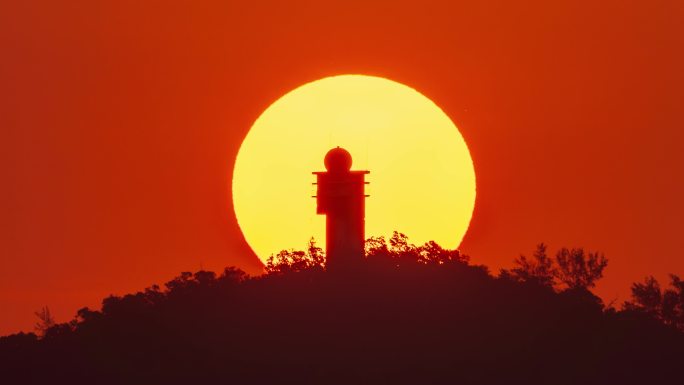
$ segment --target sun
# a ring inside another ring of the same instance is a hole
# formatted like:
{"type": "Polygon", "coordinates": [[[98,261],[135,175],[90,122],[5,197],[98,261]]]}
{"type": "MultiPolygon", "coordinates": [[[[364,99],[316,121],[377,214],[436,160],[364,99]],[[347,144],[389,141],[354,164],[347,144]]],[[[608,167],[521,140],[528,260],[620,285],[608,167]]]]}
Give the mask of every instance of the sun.
{"type": "Polygon", "coordinates": [[[366,206],[366,236],[389,236],[395,230],[405,233],[413,243],[419,243],[434,240],[445,247],[457,249],[468,228],[475,204],[476,186],[474,166],[466,143],[453,122],[434,102],[412,88],[385,78],[361,75],[342,75],[317,80],[303,85],[284,95],[265,110],[253,125],[242,143],[236,159],[232,183],[232,196],[236,218],[247,242],[262,261],[283,249],[303,249],[312,236],[319,245],[325,245],[325,217],[316,215],[315,189],[313,171],[324,170],[323,158],[330,149],[339,146],[349,151],[353,158],[353,169],[369,170],[366,206]]]}

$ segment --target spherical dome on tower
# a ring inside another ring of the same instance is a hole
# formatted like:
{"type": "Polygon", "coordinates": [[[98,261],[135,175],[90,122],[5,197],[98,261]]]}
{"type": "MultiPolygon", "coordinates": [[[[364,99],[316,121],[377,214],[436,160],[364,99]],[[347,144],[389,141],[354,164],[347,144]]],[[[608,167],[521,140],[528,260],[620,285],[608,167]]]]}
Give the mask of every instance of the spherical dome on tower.
{"type": "Polygon", "coordinates": [[[324,159],[324,163],[326,168],[329,172],[345,172],[350,170],[352,165],[352,158],[349,152],[342,148],[338,146],[327,153],[324,159]]]}

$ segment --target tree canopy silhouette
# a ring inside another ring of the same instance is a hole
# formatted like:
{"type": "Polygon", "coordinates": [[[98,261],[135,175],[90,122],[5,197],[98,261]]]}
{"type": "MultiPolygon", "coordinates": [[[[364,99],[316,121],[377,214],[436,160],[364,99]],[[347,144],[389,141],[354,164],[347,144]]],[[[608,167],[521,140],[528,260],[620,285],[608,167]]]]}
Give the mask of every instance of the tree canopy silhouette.
{"type": "Polygon", "coordinates": [[[632,293],[632,300],[625,303],[624,308],[631,311],[641,312],[660,320],[667,324],[678,328],[684,331],[684,282],[678,275],[671,275],[670,288],[662,290],[657,280],[653,276],[645,278],[644,282],[633,284],[631,289],[632,293]]]}
{"type": "Polygon", "coordinates": [[[306,251],[289,250],[274,255],[267,265],[267,274],[254,278],[235,268],[228,268],[219,274],[206,271],[184,272],[163,285],[154,285],[138,293],[104,298],[101,310],[80,309],[72,321],[51,326],[40,336],[26,332],[0,338],[0,370],[4,384],[66,383],[73,384],[258,384],[271,383],[330,384],[370,383],[377,384],[523,384],[669,384],[682,376],[684,334],[675,327],[681,325],[682,283],[673,276],[672,287],[663,292],[653,279],[633,286],[634,299],[621,310],[605,306],[589,291],[607,264],[599,254],[562,248],[553,261],[546,256],[546,246],[540,245],[531,259],[519,257],[514,268],[495,277],[483,266],[471,265],[468,257],[430,242],[416,247],[400,232],[389,238],[369,238],[363,268],[352,274],[331,274],[324,269],[324,254],[311,240],[306,251]]]}
{"type": "Polygon", "coordinates": [[[47,333],[47,331],[54,327],[56,323],[50,312],[49,308],[46,306],[39,311],[35,312],[35,315],[38,317],[39,321],[35,324],[34,328],[38,334],[38,335],[43,336],[47,333]]]}
{"type": "Polygon", "coordinates": [[[596,252],[586,252],[581,248],[560,248],[553,259],[547,257],[547,246],[542,242],[537,247],[531,259],[523,255],[514,260],[515,267],[510,270],[502,270],[501,274],[508,278],[522,282],[530,282],[549,287],[564,287],[571,290],[587,290],[593,288],[597,280],[602,278],[604,270],[607,266],[608,262],[603,254],[596,252]]]}
{"type": "Polygon", "coordinates": [[[325,264],[325,254],[321,248],[317,246],[315,240],[311,237],[306,251],[290,250],[283,250],[276,254],[269,257],[265,266],[266,272],[270,274],[277,273],[295,272],[313,268],[324,268],[325,264]]]}

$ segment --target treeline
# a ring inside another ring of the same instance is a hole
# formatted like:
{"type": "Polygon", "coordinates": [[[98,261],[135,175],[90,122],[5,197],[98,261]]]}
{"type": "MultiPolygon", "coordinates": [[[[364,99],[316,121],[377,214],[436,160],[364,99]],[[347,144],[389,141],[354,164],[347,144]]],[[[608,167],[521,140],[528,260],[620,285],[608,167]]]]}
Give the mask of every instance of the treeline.
{"type": "Polygon", "coordinates": [[[673,275],[671,287],[663,290],[652,277],[632,287],[633,298],[619,308],[605,305],[590,291],[608,264],[605,256],[580,249],[561,249],[551,258],[545,245],[539,245],[532,257],[518,257],[513,268],[492,275],[485,266],[471,265],[469,257],[454,250],[445,250],[433,241],[416,247],[401,233],[368,240],[364,267],[354,274],[336,274],[325,270],[325,255],[312,241],[304,251],[283,251],[270,257],[264,276],[252,277],[232,267],[219,274],[203,271],[182,274],[162,286],[152,286],[138,293],[104,299],[101,310],[81,309],[70,323],[54,323],[47,308],[39,311],[38,333],[22,333],[0,338],[0,371],[4,384],[58,383],[81,384],[234,384],[270,383],[323,384],[419,384],[423,383],[494,384],[641,384],[678,383],[683,377],[684,341],[683,325],[684,299],[681,280],[673,275]]]}
{"type": "MultiPolygon", "coordinates": [[[[609,260],[601,253],[586,251],[582,248],[560,248],[552,258],[547,252],[547,245],[539,243],[531,258],[523,255],[513,260],[513,269],[503,269],[498,273],[498,278],[526,284],[532,284],[553,289],[558,292],[568,291],[583,292],[591,290],[602,277],[609,260]]],[[[660,283],[652,276],[647,276],[643,282],[633,283],[631,289],[631,299],[621,304],[621,310],[645,314],[666,324],[684,331],[684,282],[678,275],[670,274],[670,288],[661,289],[660,283]]],[[[441,264],[454,261],[468,264],[470,257],[462,254],[457,250],[445,250],[432,240],[420,246],[409,243],[407,235],[395,231],[388,241],[383,237],[372,237],[366,240],[366,256],[373,260],[388,260],[398,263],[434,263],[441,264]]],[[[325,268],[325,254],[312,237],[306,250],[283,250],[269,258],[266,265],[266,273],[273,274],[300,271],[313,268],[325,268]]],[[[605,311],[617,311],[611,306],[605,311]]],[[[486,270],[485,266],[478,267],[486,270]]]]}

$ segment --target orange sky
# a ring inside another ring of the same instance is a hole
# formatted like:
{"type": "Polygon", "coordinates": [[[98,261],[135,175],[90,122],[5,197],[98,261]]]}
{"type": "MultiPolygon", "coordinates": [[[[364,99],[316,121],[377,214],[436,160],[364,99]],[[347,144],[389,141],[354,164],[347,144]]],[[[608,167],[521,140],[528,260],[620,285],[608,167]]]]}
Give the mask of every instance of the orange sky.
{"type": "Polygon", "coordinates": [[[680,247],[684,189],[684,113],[684,7],[681,1],[570,0],[554,1],[286,1],[247,1],[27,0],[0,2],[0,210],[0,335],[32,327],[35,310],[48,304],[60,321],[68,321],[80,306],[96,306],[108,293],[122,294],[164,281],[181,271],[236,265],[255,273],[260,262],[249,251],[233,216],[229,194],[233,161],[241,141],[254,119],[277,97],[300,84],[332,74],[357,73],[384,76],[416,88],[443,108],[459,127],[473,155],[479,188],[474,218],[461,249],[493,269],[507,266],[521,252],[531,252],[537,242],[602,250],[611,261],[598,291],[607,300],[626,297],[631,282],[651,273],[663,280],[668,272],[684,274],[684,261],[680,247]]]}

